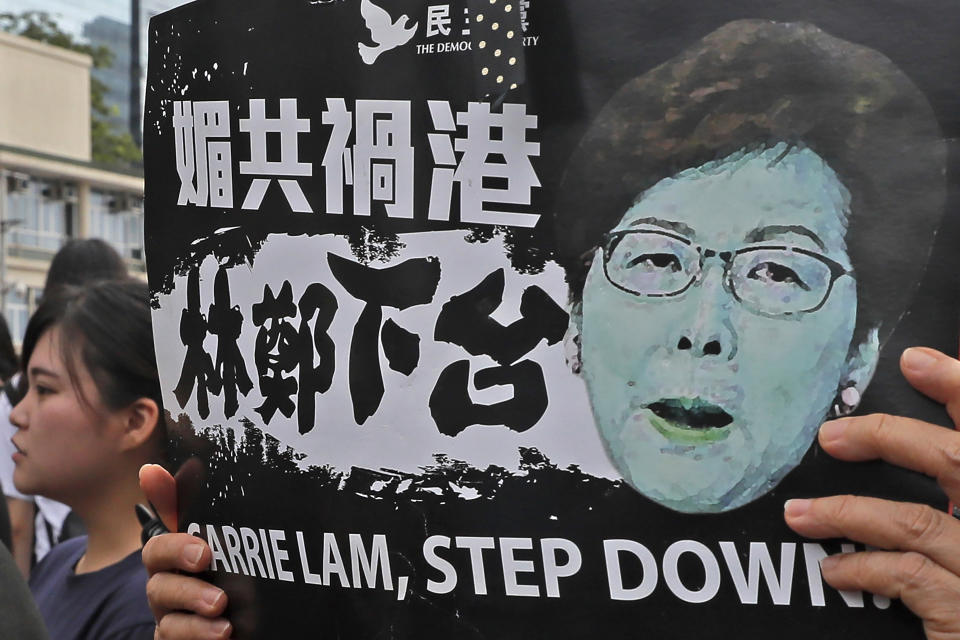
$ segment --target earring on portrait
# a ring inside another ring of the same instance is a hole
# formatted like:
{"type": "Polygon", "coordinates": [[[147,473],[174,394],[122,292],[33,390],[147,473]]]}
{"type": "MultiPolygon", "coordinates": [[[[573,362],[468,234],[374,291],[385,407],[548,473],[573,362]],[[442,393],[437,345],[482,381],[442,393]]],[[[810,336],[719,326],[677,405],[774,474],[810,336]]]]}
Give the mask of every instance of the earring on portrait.
{"type": "Polygon", "coordinates": [[[830,418],[837,418],[849,415],[859,406],[862,394],[874,376],[879,359],[880,346],[879,339],[879,326],[870,328],[865,337],[852,348],[848,360],[848,367],[843,377],[844,381],[839,385],[830,414],[830,418]]]}
{"type": "Polygon", "coordinates": [[[582,368],[581,361],[581,341],[579,329],[572,322],[566,332],[563,339],[564,356],[568,368],[575,374],[579,374],[582,368]]]}
{"type": "Polygon", "coordinates": [[[856,388],[856,382],[850,381],[840,388],[831,413],[833,418],[840,418],[851,414],[859,404],[861,397],[860,391],[856,388]]]}

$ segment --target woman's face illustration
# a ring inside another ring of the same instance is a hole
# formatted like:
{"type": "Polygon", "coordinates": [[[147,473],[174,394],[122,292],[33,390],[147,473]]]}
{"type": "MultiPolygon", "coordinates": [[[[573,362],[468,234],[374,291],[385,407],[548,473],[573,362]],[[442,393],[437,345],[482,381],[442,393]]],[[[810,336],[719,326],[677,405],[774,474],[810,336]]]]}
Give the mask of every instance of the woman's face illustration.
{"type": "Polygon", "coordinates": [[[604,247],[596,252],[583,289],[580,323],[582,369],[598,428],[615,463],[627,482],[654,501],[682,512],[714,512],[736,508],[766,493],[798,464],[849,375],[848,354],[855,326],[857,293],[844,238],[850,196],[828,165],[812,150],[781,145],[763,151],[741,152],[657,183],[625,213],[604,247]]]}

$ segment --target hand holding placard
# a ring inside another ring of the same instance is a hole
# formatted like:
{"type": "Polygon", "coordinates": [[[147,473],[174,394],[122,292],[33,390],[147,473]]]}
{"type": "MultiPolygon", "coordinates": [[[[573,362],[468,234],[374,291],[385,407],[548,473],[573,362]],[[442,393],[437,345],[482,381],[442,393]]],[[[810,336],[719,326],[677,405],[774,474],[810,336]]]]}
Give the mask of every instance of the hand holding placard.
{"type": "MultiPolygon", "coordinates": [[[[818,538],[847,537],[875,547],[879,550],[827,557],[821,564],[823,576],[834,588],[865,590],[900,600],[922,619],[928,640],[956,637],[960,630],[960,557],[955,553],[960,544],[960,520],[925,505],[895,502],[858,496],[835,496],[813,500],[790,500],[785,506],[786,523],[800,534],[818,538]]],[[[820,445],[833,456],[850,462],[880,459],[933,476],[953,503],[960,499],[960,434],[940,427],[904,417],[873,415],[826,422],[819,433],[820,445]]],[[[932,349],[911,348],[903,353],[900,370],[917,390],[944,404],[955,423],[960,424],[960,362],[932,349]]]]}

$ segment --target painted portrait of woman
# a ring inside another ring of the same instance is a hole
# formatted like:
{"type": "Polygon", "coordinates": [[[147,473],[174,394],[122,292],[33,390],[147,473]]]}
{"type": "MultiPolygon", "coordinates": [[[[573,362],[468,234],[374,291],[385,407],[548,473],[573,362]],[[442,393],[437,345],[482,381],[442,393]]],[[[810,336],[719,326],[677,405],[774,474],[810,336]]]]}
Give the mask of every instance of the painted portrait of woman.
{"type": "Polygon", "coordinates": [[[586,383],[595,423],[613,463],[631,487],[661,505],[687,513],[728,511],[770,492],[800,462],[823,420],[853,412],[874,373],[882,346],[905,311],[924,270],[944,207],[946,149],[929,101],[894,63],[875,50],[833,37],[812,24],[743,20],[726,24],[665,63],[630,80],[613,95],[586,132],[565,171],[557,208],[557,232],[571,293],[570,364],[586,383]]]}

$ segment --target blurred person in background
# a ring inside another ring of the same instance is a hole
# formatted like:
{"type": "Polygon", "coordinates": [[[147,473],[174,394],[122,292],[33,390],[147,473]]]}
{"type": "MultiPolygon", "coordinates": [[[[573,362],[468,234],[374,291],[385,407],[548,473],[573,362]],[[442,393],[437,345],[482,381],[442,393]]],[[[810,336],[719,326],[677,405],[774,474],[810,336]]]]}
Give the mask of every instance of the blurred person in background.
{"type": "Polygon", "coordinates": [[[71,239],[58,251],[51,262],[47,275],[44,288],[44,296],[48,295],[57,287],[71,285],[77,286],[102,280],[125,279],[128,275],[127,267],[122,258],[113,247],[100,238],[71,239]]]}
{"type": "Polygon", "coordinates": [[[21,640],[47,640],[48,636],[45,631],[43,623],[29,590],[8,550],[0,546],[0,637],[21,640]]]}
{"type": "Polygon", "coordinates": [[[160,388],[154,352],[147,284],[130,279],[123,281],[103,281],[82,287],[61,287],[45,298],[28,323],[22,348],[28,391],[9,416],[16,429],[13,480],[19,492],[52,498],[68,505],[84,524],[87,534],[55,546],[31,572],[29,586],[51,637],[59,640],[126,639],[153,638],[154,622],[145,594],[147,575],[141,561],[140,526],[133,507],[145,499],[138,486],[137,471],[142,465],[161,460],[165,444],[160,388]]]}
{"type": "Polygon", "coordinates": [[[5,384],[16,375],[19,370],[20,365],[7,323],[4,317],[0,314],[0,382],[5,384]]]}
{"type": "MultiPolygon", "coordinates": [[[[23,395],[20,376],[9,378],[3,373],[9,371],[12,377],[17,367],[9,369],[4,360],[7,350],[0,334],[0,373],[3,377],[4,387],[0,399],[0,480],[9,512],[12,541],[12,553],[22,574],[27,577],[33,563],[39,561],[56,543],[84,533],[76,519],[70,516],[69,507],[47,497],[26,495],[16,490],[12,479],[14,467],[11,457],[15,451],[10,439],[15,431],[8,418],[12,408],[23,395]]],[[[58,251],[51,262],[46,278],[43,296],[47,297],[59,287],[99,281],[123,279],[128,276],[127,268],[121,256],[107,243],[99,238],[70,240],[58,251]]],[[[14,346],[8,337],[11,353],[14,346]]]]}
{"type": "MultiPolygon", "coordinates": [[[[0,386],[5,386],[19,369],[19,360],[13,345],[8,326],[5,319],[0,314],[0,386]]],[[[12,530],[8,508],[5,501],[0,501],[0,542],[12,553],[13,549],[12,538],[12,530]]],[[[6,410],[6,416],[12,406],[5,392],[0,391],[0,407],[6,410]]],[[[0,489],[4,488],[0,483],[0,489]]]]}

